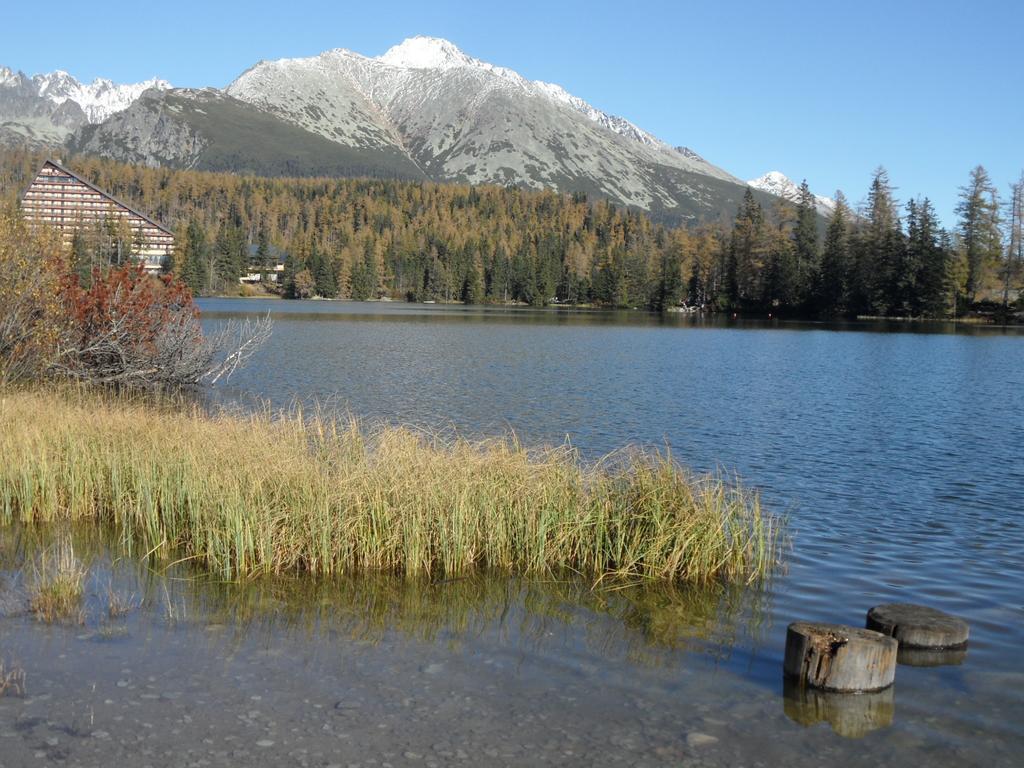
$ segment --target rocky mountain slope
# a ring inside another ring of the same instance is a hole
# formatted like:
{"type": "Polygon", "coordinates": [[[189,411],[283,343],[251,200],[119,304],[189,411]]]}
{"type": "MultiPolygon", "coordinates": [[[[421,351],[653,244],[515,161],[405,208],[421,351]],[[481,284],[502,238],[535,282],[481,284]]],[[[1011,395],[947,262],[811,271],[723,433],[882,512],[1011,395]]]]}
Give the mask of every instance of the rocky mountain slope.
{"type": "Polygon", "coordinates": [[[334,177],[363,176],[403,179],[425,179],[424,173],[401,152],[387,148],[357,148],[333,142],[214,89],[176,89],[167,91],[148,91],[129,107],[100,124],[84,126],[69,139],[68,146],[72,151],[98,155],[130,163],[269,176],[323,176],[334,177]]]}
{"type": "MultiPolygon", "coordinates": [[[[762,176],[747,182],[751,187],[784,199],[795,204],[799,201],[801,187],[779,171],[770,171],[762,176]]],[[[835,209],[836,203],[832,198],[814,194],[817,211],[823,216],[829,217],[835,209]]]]}

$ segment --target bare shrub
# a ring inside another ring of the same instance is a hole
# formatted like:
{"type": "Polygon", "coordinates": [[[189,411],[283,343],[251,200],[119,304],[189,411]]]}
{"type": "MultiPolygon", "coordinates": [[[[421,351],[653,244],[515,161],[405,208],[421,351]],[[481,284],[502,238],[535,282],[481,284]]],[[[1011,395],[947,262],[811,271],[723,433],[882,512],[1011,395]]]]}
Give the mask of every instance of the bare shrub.
{"type": "Polygon", "coordinates": [[[93,384],[165,389],[195,386],[205,380],[215,381],[229,375],[244,363],[269,336],[272,327],[269,318],[253,323],[230,324],[214,337],[205,337],[197,310],[187,286],[167,276],[159,278],[147,275],[139,264],[95,273],[89,288],[82,287],[76,276],[68,274],[61,289],[67,319],[59,343],[59,352],[51,368],[60,375],[93,384]]]}
{"type": "Polygon", "coordinates": [[[273,327],[269,317],[254,322],[230,323],[210,337],[204,335],[197,308],[186,285],[170,276],[155,277],[136,264],[93,271],[87,287],[71,269],[59,235],[45,227],[29,227],[16,212],[0,213],[0,385],[58,376],[92,384],[142,389],[180,389],[223,380],[247,362],[269,336],[273,327]]]}

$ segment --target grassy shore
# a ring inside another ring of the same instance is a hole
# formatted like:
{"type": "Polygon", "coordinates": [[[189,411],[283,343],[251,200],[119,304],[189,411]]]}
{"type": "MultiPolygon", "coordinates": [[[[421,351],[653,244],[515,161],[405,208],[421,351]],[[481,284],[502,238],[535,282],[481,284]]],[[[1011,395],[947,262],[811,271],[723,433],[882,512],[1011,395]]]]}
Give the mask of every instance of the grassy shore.
{"type": "Polygon", "coordinates": [[[757,495],[717,476],[692,476],[666,456],[632,453],[585,465],[568,447],[529,451],[511,439],[480,442],[435,438],[396,426],[368,430],[355,423],[292,415],[278,417],[204,414],[199,409],[74,391],[36,390],[0,392],[0,524],[85,520],[116,526],[130,551],[141,556],[161,548],[175,556],[195,559],[227,579],[269,572],[351,573],[368,570],[451,577],[487,567],[532,575],[567,569],[595,578],[658,579],[677,581],[754,581],[767,576],[778,562],[780,522],[762,511],[757,495]]]}

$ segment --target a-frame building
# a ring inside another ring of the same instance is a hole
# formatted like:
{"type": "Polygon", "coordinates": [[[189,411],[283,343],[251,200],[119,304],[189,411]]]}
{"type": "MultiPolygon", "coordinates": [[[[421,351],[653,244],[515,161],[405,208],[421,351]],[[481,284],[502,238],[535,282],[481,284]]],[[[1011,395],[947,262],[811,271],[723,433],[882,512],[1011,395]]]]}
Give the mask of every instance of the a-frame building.
{"type": "Polygon", "coordinates": [[[174,236],[171,231],[55,162],[47,160],[22,198],[21,209],[26,220],[52,226],[62,233],[66,244],[70,244],[76,230],[111,223],[118,225],[125,220],[132,233],[132,256],[142,260],[147,271],[155,272],[160,270],[166,259],[173,254],[174,236]]]}

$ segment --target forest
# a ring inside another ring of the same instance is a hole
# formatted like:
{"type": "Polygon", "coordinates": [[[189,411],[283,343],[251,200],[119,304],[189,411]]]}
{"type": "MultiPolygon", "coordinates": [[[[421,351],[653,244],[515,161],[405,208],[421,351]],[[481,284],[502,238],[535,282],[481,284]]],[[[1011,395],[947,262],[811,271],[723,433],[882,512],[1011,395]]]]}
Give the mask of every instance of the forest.
{"type": "MultiPolygon", "coordinates": [[[[972,313],[1007,318],[1019,311],[1024,259],[1021,231],[1024,206],[1024,173],[1003,200],[985,169],[976,167],[961,190],[955,228],[943,229],[927,197],[898,203],[885,169],[875,170],[862,203],[853,207],[840,192],[833,216],[821,218],[805,182],[796,205],[784,201],[765,209],[748,193],[731,224],[670,228],[654,223],[645,214],[586,197],[518,188],[361,179],[279,179],[137,166],[77,155],[63,161],[78,173],[175,230],[176,254],[164,267],[199,295],[238,294],[243,273],[270,273],[278,262],[285,264],[278,283],[264,282],[264,289],[292,298],[309,297],[481,303],[567,304],[799,317],[950,317],[972,313]]],[[[96,264],[112,263],[130,248],[125,232],[102,227],[76,235],[71,258],[84,280],[96,264]]],[[[0,204],[13,207],[47,155],[26,149],[0,150],[0,204]]]]}

